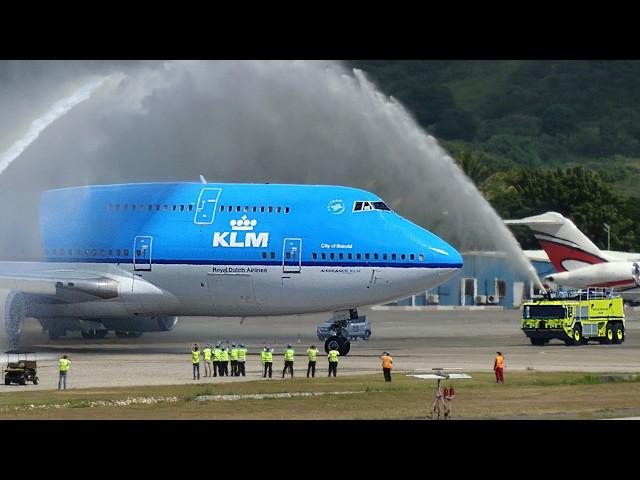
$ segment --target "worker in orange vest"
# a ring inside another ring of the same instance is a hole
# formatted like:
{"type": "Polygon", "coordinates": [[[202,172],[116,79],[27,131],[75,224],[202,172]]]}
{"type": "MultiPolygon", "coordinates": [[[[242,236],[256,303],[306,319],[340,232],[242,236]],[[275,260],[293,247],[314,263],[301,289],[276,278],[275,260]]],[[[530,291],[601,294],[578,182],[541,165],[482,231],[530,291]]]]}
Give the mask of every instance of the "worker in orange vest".
{"type": "Polygon", "coordinates": [[[389,353],[385,351],[382,356],[382,365],[384,377],[386,382],[391,382],[391,371],[393,363],[393,362],[392,358],[389,353]]]}
{"type": "Polygon", "coordinates": [[[497,356],[494,363],[494,369],[497,383],[504,383],[504,367],[505,363],[504,358],[502,352],[497,352],[497,356]]]}

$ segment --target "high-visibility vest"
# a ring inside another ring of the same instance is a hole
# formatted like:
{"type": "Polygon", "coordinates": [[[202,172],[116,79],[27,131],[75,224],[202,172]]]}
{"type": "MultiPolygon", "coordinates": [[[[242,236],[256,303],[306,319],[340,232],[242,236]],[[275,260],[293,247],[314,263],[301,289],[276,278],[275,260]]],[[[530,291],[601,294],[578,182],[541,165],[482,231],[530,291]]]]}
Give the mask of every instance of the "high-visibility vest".
{"type": "Polygon", "coordinates": [[[228,350],[224,349],[221,353],[221,357],[220,360],[224,362],[228,361],[229,359],[229,354],[228,350]]]}
{"type": "Polygon", "coordinates": [[[69,370],[70,366],[70,361],[67,359],[62,358],[60,359],[59,360],[59,368],[60,372],[66,372],[69,370]]]}
{"type": "Polygon", "coordinates": [[[222,350],[219,348],[215,348],[213,355],[213,356],[214,361],[219,361],[221,360],[221,356],[222,350]]]}
{"type": "Polygon", "coordinates": [[[192,363],[195,364],[199,364],[200,360],[200,355],[201,355],[199,350],[193,350],[192,353],[192,363]]]}
{"type": "Polygon", "coordinates": [[[270,363],[272,363],[273,356],[273,352],[269,351],[270,352],[265,352],[265,362],[270,363]]]}
{"type": "Polygon", "coordinates": [[[263,350],[261,353],[261,360],[263,364],[266,362],[266,354],[267,354],[266,350],[263,350]]]}
{"type": "Polygon", "coordinates": [[[382,358],[382,368],[385,369],[391,369],[392,367],[392,357],[388,355],[384,355],[382,358]]]}
{"type": "Polygon", "coordinates": [[[238,349],[238,360],[241,361],[245,361],[246,359],[247,349],[243,347],[242,347],[238,349]]]}
{"type": "Polygon", "coordinates": [[[236,348],[232,348],[230,352],[230,357],[232,361],[237,361],[238,357],[238,349],[236,348]]]}
{"type": "Polygon", "coordinates": [[[317,356],[318,350],[314,348],[315,349],[311,349],[311,348],[307,350],[308,358],[310,362],[315,362],[317,358],[317,356]]]}
{"type": "Polygon", "coordinates": [[[285,361],[294,361],[294,359],[295,353],[293,349],[287,349],[284,354],[284,357],[285,361]]]}
{"type": "Polygon", "coordinates": [[[339,352],[336,350],[330,350],[328,354],[328,361],[331,363],[337,363],[338,361],[339,352]]]}
{"type": "Polygon", "coordinates": [[[203,350],[204,356],[205,361],[211,361],[212,354],[212,350],[208,347],[203,350]]]}
{"type": "Polygon", "coordinates": [[[502,355],[498,355],[496,358],[496,368],[504,368],[504,358],[502,355]]]}

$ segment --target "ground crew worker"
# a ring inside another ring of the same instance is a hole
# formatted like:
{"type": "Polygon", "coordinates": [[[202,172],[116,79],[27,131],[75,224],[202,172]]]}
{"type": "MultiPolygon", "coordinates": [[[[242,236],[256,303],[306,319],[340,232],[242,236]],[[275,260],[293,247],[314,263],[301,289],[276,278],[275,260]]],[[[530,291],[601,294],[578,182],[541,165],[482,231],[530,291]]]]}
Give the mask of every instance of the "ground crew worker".
{"type": "Polygon", "coordinates": [[[384,377],[386,382],[391,382],[391,373],[393,362],[392,358],[389,353],[385,351],[382,356],[382,365],[384,377]]]}
{"type": "Polygon", "coordinates": [[[504,357],[502,352],[497,352],[496,358],[494,362],[494,369],[497,383],[504,383],[504,368],[505,364],[504,357]]]}
{"type": "Polygon", "coordinates": [[[216,343],[215,348],[213,352],[213,376],[217,378],[220,368],[220,363],[222,351],[220,346],[220,342],[216,343]]]}
{"type": "Polygon", "coordinates": [[[211,346],[208,342],[203,350],[204,360],[205,373],[204,375],[205,377],[209,376],[212,376],[211,367],[212,369],[212,351],[211,346]]]}
{"type": "Polygon", "coordinates": [[[247,350],[244,344],[240,343],[238,350],[238,376],[243,375],[241,376],[246,376],[245,365],[246,360],[247,350]]]}
{"type": "Polygon", "coordinates": [[[261,352],[261,359],[263,374],[263,378],[266,377],[266,354],[268,349],[266,345],[261,352]]]}
{"type": "Polygon", "coordinates": [[[228,365],[229,367],[229,351],[227,347],[223,347],[221,354],[221,359],[219,364],[220,366],[220,376],[229,376],[228,365]]]}
{"type": "Polygon", "coordinates": [[[273,353],[271,347],[266,347],[264,354],[264,368],[263,377],[266,378],[268,372],[268,377],[272,379],[272,369],[273,353]]]}
{"type": "Polygon", "coordinates": [[[199,381],[200,377],[200,359],[201,353],[199,350],[199,346],[195,343],[194,346],[191,352],[192,354],[193,375],[193,379],[196,380],[196,371],[197,373],[197,378],[199,381]]]}
{"type": "Polygon", "coordinates": [[[329,368],[328,372],[328,377],[330,377],[332,372],[333,372],[334,377],[336,377],[338,362],[339,351],[334,347],[329,351],[328,356],[329,368]]]}
{"type": "Polygon", "coordinates": [[[59,360],[59,376],[58,391],[62,387],[66,390],[66,384],[67,376],[70,366],[70,361],[65,353],[59,360]]]}
{"type": "Polygon", "coordinates": [[[307,378],[309,378],[309,374],[311,370],[312,376],[313,377],[315,377],[315,370],[318,350],[317,349],[314,345],[311,345],[309,349],[307,351],[308,359],[307,378]]]}
{"type": "Polygon", "coordinates": [[[287,344],[287,348],[284,353],[284,367],[282,375],[283,379],[288,368],[292,379],[294,375],[293,368],[295,352],[293,348],[292,349],[292,344],[287,344]]]}
{"type": "Polygon", "coordinates": [[[232,346],[230,353],[231,369],[231,376],[238,376],[237,368],[238,354],[238,350],[235,343],[233,343],[232,346]]]}

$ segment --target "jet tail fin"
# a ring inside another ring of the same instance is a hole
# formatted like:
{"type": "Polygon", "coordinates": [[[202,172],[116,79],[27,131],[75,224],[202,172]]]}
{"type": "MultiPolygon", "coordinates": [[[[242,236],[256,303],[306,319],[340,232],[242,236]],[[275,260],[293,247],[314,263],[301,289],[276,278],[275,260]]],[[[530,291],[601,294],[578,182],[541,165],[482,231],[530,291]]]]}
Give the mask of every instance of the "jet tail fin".
{"type": "Polygon", "coordinates": [[[558,272],[575,270],[587,265],[608,262],[607,258],[595,244],[590,240],[568,219],[556,212],[547,212],[540,215],[529,217],[519,220],[505,220],[506,225],[525,225],[534,231],[535,236],[541,246],[558,272]]]}

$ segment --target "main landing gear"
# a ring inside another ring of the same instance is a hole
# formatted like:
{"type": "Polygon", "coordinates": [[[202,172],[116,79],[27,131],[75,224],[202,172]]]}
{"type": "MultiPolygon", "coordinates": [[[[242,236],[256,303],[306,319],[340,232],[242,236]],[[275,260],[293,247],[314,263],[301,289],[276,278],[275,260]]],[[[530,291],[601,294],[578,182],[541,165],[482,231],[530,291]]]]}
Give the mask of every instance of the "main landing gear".
{"type": "Polygon", "coordinates": [[[329,329],[336,334],[331,336],[325,341],[325,352],[328,353],[333,349],[337,349],[340,355],[343,356],[347,355],[350,350],[349,334],[347,330],[347,325],[350,319],[358,319],[358,314],[357,309],[351,309],[349,310],[335,312],[332,318],[334,322],[329,329]]]}

